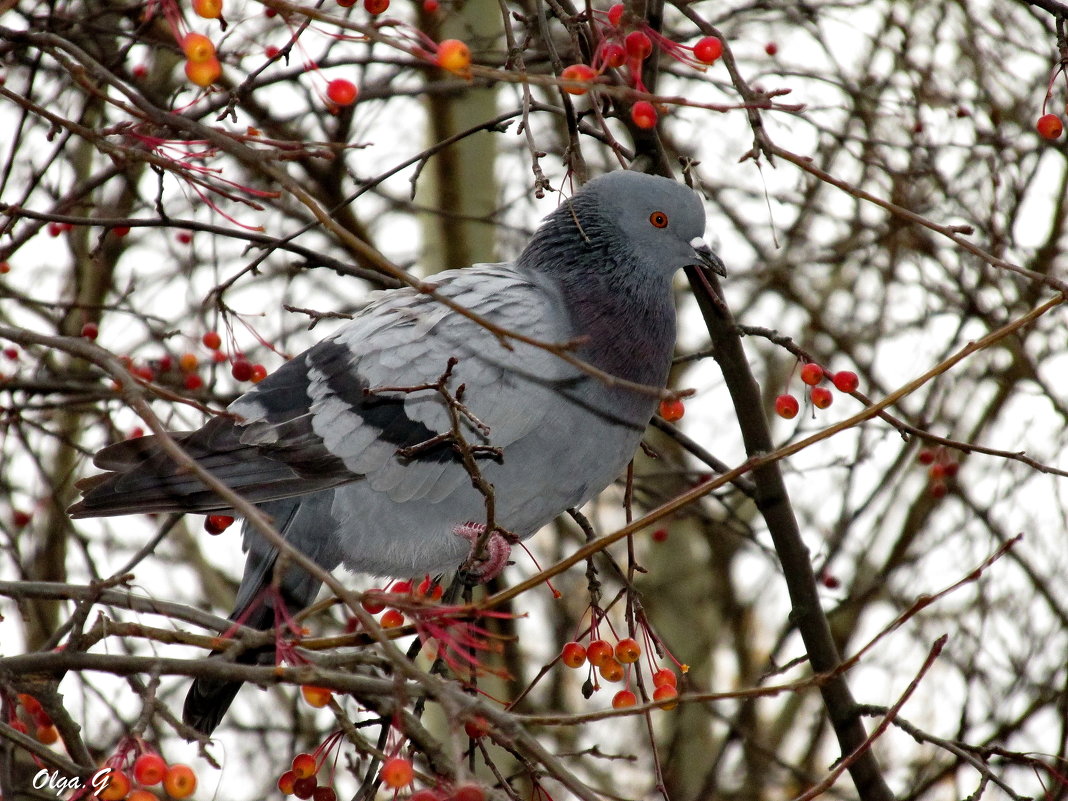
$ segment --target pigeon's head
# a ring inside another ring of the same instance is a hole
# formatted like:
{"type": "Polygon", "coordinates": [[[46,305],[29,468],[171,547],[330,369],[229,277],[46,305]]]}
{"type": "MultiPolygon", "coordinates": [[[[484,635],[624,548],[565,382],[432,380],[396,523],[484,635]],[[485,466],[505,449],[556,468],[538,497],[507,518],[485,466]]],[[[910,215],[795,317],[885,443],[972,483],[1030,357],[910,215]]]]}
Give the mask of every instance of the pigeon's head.
{"type": "Polygon", "coordinates": [[[666,178],[637,172],[621,170],[604,175],[591,181],[552,214],[538,234],[552,240],[557,247],[569,242],[576,251],[589,255],[603,253],[606,259],[592,259],[593,264],[638,263],[657,273],[670,275],[687,266],[702,266],[723,274],[722,264],[704,241],[705,215],[702,204],[696,193],[682,184],[666,178]]]}

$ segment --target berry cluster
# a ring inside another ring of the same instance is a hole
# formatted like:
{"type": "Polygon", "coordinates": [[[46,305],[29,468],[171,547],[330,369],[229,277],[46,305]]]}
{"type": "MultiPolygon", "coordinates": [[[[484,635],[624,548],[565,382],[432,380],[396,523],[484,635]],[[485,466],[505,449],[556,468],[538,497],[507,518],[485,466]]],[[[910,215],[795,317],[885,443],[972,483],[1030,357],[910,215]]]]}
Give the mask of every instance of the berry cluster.
{"type": "Polygon", "coordinates": [[[192,768],[184,764],[168,764],[163,758],[142,741],[125,739],[113,756],[108,759],[88,790],[95,789],[94,798],[103,801],[159,801],[158,796],[146,788],[161,785],[166,795],[173,799],[186,799],[196,791],[197,777],[192,768]]]}
{"type": "Polygon", "coordinates": [[[928,490],[933,498],[940,499],[948,494],[948,482],[955,479],[959,470],[959,464],[943,446],[934,449],[924,448],[917,454],[917,461],[922,465],[927,466],[928,483],[928,490]]]}
{"type": "MultiPolygon", "coordinates": [[[[637,694],[630,688],[634,672],[632,667],[640,660],[643,650],[639,642],[631,636],[620,639],[613,645],[607,640],[596,637],[596,630],[590,635],[594,637],[586,646],[577,640],[564,644],[559,658],[564,665],[572,669],[579,669],[589,663],[589,680],[594,681],[592,690],[597,691],[596,676],[610,683],[624,682],[624,688],[616,692],[612,700],[612,708],[621,709],[638,704],[637,694]]],[[[654,689],[652,697],[664,709],[673,709],[677,704],[677,674],[670,668],[658,666],[650,656],[649,665],[654,689]]],[[[648,639],[652,635],[643,627],[642,631],[648,639]]],[[[687,666],[681,665],[682,672],[686,672],[687,666]]]]}
{"type": "Polygon", "coordinates": [[[338,748],[343,740],[343,733],[339,731],[331,734],[316,749],[313,753],[299,753],[292,760],[290,769],[281,774],[277,781],[277,788],[285,795],[293,795],[300,799],[312,799],[312,801],[336,801],[337,795],[332,785],[332,776],[324,783],[320,783],[318,774],[332,752],[338,748]]]}
{"type": "MultiPolygon", "coordinates": [[[[410,602],[423,603],[440,601],[443,595],[443,587],[427,574],[417,585],[414,581],[396,581],[389,585],[387,589],[371,589],[364,594],[362,605],[369,614],[376,615],[382,613],[379,623],[384,629],[396,628],[405,624],[404,612],[390,604],[390,595],[394,596],[399,602],[403,596],[407,606],[410,602]]],[[[347,627],[352,632],[358,624],[357,618],[350,618],[347,623],[347,627]]]]}
{"type": "MultiPolygon", "coordinates": [[[[859,379],[855,372],[849,371],[830,372],[817,363],[811,362],[804,364],[800,370],[801,381],[809,387],[809,398],[814,408],[825,409],[833,403],[833,396],[829,388],[820,385],[824,380],[829,378],[835,389],[849,395],[858,389],[859,379]]],[[[793,419],[799,413],[800,405],[796,397],[788,393],[778,395],[775,401],[775,413],[785,419],[793,419]]]]}
{"type": "MultiPolygon", "coordinates": [[[[635,91],[646,93],[647,89],[642,80],[642,66],[656,47],[678,61],[702,70],[719,59],[723,51],[723,44],[717,37],[704,37],[692,46],[681,45],[650,27],[643,18],[633,18],[628,15],[623,3],[612,5],[607,12],[596,11],[595,25],[599,40],[590,65],[579,63],[568,66],[560,74],[565,91],[578,95],[585,94],[592,83],[607,70],[624,68],[627,81],[635,91]]],[[[648,100],[638,100],[631,107],[631,119],[639,128],[650,129],[656,125],[659,115],[657,108],[648,100]]]]}
{"type": "MultiPolygon", "coordinates": [[[[38,741],[46,745],[51,745],[59,741],[59,734],[51,718],[36,698],[27,694],[18,694],[17,699],[18,703],[10,705],[8,725],[24,734],[28,734],[33,726],[33,735],[38,741]]],[[[30,517],[26,514],[26,523],[30,517]]]]}

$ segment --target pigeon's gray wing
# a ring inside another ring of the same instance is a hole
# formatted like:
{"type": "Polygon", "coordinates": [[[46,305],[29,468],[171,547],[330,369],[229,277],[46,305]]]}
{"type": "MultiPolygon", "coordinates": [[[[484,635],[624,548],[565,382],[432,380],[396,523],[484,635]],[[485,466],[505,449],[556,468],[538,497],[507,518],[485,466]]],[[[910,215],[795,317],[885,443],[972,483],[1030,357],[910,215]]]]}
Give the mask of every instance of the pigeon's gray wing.
{"type": "MultiPolygon", "coordinates": [[[[198,431],[175,437],[190,455],[222,481],[256,503],[308,493],[362,480],[395,501],[446,496],[470,476],[460,467],[456,439],[441,436],[456,433],[469,445],[507,446],[539,423],[547,409],[537,394],[572,379],[574,370],[542,349],[503,340],[471,320],[426,295],[409,290],[384,294],[340,331],[291,360],[198,431]],[[445,394],[432,386],[448,367],[455,358],[451,381],[443,388],[452,398],[462,391],[463,408],[451,412],[445,394]],[[489,427],[482,430],[468,413],[489,427]]],[[[70,510],[78,517],[138,512],[226,510],[226,504],[165,454],[151,436],[105,448],[96,458],[97,465],[113,472],[82,481],[83,500],[70,510]]],[[[551,287],[517,273],[510,265],[482,265],[437,275],[438,292],[502,326],[548,342],[567,340],[571,330],[564,306],[551,287]]]]}

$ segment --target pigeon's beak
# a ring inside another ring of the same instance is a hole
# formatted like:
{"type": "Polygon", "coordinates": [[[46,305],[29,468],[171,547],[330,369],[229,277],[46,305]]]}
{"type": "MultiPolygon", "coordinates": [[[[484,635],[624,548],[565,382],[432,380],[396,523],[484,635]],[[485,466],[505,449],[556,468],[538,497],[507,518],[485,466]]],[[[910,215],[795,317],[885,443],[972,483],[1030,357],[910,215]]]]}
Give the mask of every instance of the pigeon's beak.
{"type": "Polygon", "coordinates": [[[714,272],[720,276],[725,277],[727,273],[724,265],[720,258],[714,253],[706,242],[701,237],[696,237],[689,243],[693,249],[699,265],[714,272]]]}

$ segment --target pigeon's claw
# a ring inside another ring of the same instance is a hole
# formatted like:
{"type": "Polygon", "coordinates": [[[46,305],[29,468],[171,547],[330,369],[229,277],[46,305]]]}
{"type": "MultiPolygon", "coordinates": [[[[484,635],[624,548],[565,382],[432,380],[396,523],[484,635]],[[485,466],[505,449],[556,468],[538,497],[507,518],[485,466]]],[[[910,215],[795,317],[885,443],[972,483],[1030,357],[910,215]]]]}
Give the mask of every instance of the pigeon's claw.
{"type": "Polygon", "coordinates": [[[467,522],[453,527],[453,533],[469,541],[473,550],[461,569],[478,580],[478,583],[486,583],[497,577],[510,562],[511,544],[506,534],[496,529],[492,531],[481,548],[478,547],[480,539],[485,531],[485,524],[467,522]]]}

